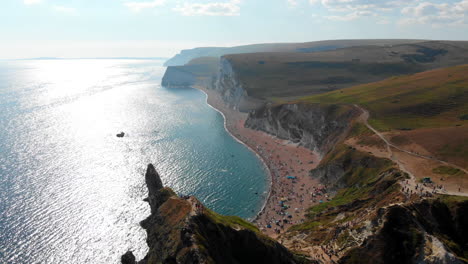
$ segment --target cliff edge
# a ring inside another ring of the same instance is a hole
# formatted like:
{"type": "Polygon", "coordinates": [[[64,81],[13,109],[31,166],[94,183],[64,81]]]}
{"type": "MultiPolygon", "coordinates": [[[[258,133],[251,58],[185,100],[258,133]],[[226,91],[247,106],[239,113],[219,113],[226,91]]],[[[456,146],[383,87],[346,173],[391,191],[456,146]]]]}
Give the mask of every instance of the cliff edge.
{"type": "Polygon", "coordinates": [[[288,140],[310,149],[323,156],[343,137],[350,128],[352,122],[359,114],[355,107],[343,105],[329,105],[298,103],[287,103],[289,104],[267,105],[249,113],[248,118],[245,123],[245,127],[255,130],[260,130],[281,139],[288,140]]]}
{"type": "Polygon", "coordinates": [[[280,244],[260,233],[256,227],[240,218],[233,216],[222,216],[206,208],[193,196],[179,197],[169,188],[163,186],[161,179],[154,166],[149,164],[145,177],[149,195],[145,201],[149,202],[151,209],[151,215],[140,223],[147,233],[147,243],[149,247],[149,251],[143,260],[137,262],[132,252],[127,252],[121,259],[123,264],[178,263],[224,263],[228,264],[243,263],[270,263],[274,264],[291,263],[305,263],[280,244]]]}

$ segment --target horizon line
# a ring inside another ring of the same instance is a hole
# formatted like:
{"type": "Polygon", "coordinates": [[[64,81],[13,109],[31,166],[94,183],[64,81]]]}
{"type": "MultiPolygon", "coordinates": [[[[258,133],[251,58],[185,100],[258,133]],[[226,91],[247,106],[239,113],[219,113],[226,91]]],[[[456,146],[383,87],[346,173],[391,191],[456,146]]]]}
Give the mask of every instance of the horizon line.
{"type": "Polygon", "coordinates": [[[166,60],[170,58],[168,57],[140,57],[124,56],[122,57],[73,57],[69,58],[65,57],[42,57],[24,58],[4,59],[0,59],[0,60],[7,61],[13,61],[32,60],[86,60],[95,59],[99,60],[110,59],[119,60],[117,59],[124,60],[166,60]]]}

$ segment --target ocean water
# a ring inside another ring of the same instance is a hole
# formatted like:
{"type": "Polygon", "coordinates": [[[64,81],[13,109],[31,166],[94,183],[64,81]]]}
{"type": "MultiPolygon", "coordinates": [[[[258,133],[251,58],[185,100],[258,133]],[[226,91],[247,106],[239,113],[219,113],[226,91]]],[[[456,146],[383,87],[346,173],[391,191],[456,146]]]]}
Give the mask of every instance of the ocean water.
{"type": "Polygon", "coordinates": [[[232,138],[224,129],[222,116],[207,105],[205,95],[196,89],[167,89],[159,85],[164,71],[162,61],[146,60],[32,60],[28,61],[4,61],[0,63],[0,263],[118,263],[121,255],[131,248],[140,259],[146,254],[145,232],[139,227],[139,222],[149,215],[149,206],[141,200],[148,194],[143,177],[148,163],[153,163],[161,175],[164,184],[171,187],[179,194],[196,195],[205,205],[222,214],[236,215],[246,218],[253,217],[261,207],[268,187],[268,178],[263,164],[253,153],[232,138]],[[122,130],[128,135],[124,139],[114,136],[122,130]]]}

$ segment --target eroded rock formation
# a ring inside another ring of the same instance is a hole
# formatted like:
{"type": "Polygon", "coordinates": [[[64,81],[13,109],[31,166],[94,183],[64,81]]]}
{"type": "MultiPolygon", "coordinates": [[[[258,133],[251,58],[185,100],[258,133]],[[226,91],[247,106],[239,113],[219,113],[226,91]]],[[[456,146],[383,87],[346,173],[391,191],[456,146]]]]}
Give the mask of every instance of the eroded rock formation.
{"type": "Polygon", "coordinates": [[[141,222],[141,226],[146,230],[149,252],[143,260],[136,262],[132,253],[128,252],[122,256],[122,263],[127,264],[137,263],[141,264],[152,263],[182,263],[186,264],[199,263],[221,263],[225,264],[250,263],[270,263],[274,264],[291,263],[311,263],[301,261],[284,247],[277,242],[260,233],[256,227],[238,217],[220,215],[206,208],[194,197],[179,197],[169,188],[163,186],[161,179],[154,166],[150,164],[147,169],[145,178],[149,193],[147,200],[151,207],[151,214],[148,218],[141,222]]]}
{"type": "Polygon", "coordinates": [[[326,105],[298,103],[270,106],[266,106],[250,113],[248,118],[245,123],[245,126],[252,129],[262,131],[275,136],[301,145],[323,155],[335,144],[340,140],[342,136],[351,127],[351,121],[360,114],[355,108],[348,106],[326,105]]]}

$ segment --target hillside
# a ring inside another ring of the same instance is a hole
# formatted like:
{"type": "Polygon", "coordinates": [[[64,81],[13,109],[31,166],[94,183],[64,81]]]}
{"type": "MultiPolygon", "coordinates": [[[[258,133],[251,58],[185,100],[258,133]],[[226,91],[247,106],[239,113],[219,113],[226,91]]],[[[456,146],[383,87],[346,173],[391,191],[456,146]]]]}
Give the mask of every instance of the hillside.
{"type": "Polygon", "coordinates": [[[466,198],[441,196],[420,201],[415,192],[412,196],[404,191],[398,181],[404,181],[407,176],[396,168],[390,160],[375,157],[366,153],[341,145],[324,159],[318,169],[312,172],[312,177],[318,177],[337,189],[337,195],[328,202],[312,207],[304,223],[291,228],[278,239],[289,248],[294,242],[296,248],[301,248],[300,253],[312,255],[323,255],[324,263],[329,263],[333,260],[342,263],[465,263],[468,253],[464,236],[466,229],[464,224],[468,202],[466,198]],[[458,203],[451,202],[458,199],[458,203]]]}
{"type": "Polygon", "coordinates": [[[376,39],[378,40],[331,40],[311,42],[301,43],[276,43],[258,44],[229,47],[205,47],[183,50],[172,58],[165,62],[164,66],[181,66],[186,64],[192,59],[200,57],[216,57],[218,58],[224,55],[231,54],[251,53],[262,52],[294,52],[305,53],[328,50],[352,46],[371,45],[393,45],[403,43],[415,43],[423,41],[421,40],[397,40],[399,39],[382,40],[376,39]]]}
{"type": "Polygon", "coordinates": [[[290,140],[305,146],[302,139],[318,144],[324,140],[320,138],[327,130],[327,126],[320,123],[321,119],[335,125],[340,122],[321,114],[305,122],[302,117],[307,109],[340,109],[353,108],[362,113],[345,122],[353,128],[336,130],[335,144],[329,148],[317,168],[310,171],[310,177],[318,179],[332,196],[311,207],[302,222],[290,228],[278,238],[282,244],[325,263],[466,263],[468,255],[465,236],[466,230],[463,222],[467,221],[468,200],[466,196],[468,177],[466,172],[468,132],[466,122],[468,64],[391,78],[386,80],[306,97],[291,102],[266,105],[250,113],[246,123],[250,128],[264,131],[275,136],[287,135],[290,140]],[[423,183],[423,179],[428,177],[432,183],[423,183]],[[401,124],[411,125],[402,128],[401,124]],[[309,121],[316,126],[307,125],[309,121]]]}
{"type": "MultiPolygon", "coordinates": [[[[424,72],[408,76],[394,77],[380,82],[363,85],[318,95],[306,97],[300,100],[311,103],[346,104],[358,104],[370,112],[369,123],[378,130],[387,132],[386,137],[395,145],[428,157],[434,156],[443,161],[448,161],[465,168],[468,166],[468,121],[465,117],[468,113],[468,65],[463,65],[424,72]]],[[[420,168],[418,171],[429,176],[437,177],[437,173],[420,168]]]]}
{"type": "MultiPolygon", "coordinates": [[[[320,179],[323,184],[337,193],[333,198],[310,208],[305,221],[291,228],[279,237],[279,241],[289,248],[298,248],[300,253],[317,257],[325,263],[400,263],[467,263],[468,251],[465,235],[467,231],[465,224],[467,220],[468,198],[442,195],[428,195],[428,198],[421,199],[419,191],[410,188],[406,182],[411,181],[411,176],[400,170],[399,165],[386,158],[376,157],[371,153],[362,151],[341,142],[324,158],[316,169],[311,171],[311,176],[320,179]]],[[[357,123],[347,138],[358,136],[367,137],[371,135],[357,123]]]]}
{"type": "Polygon", "coordinates": [[[466,125],[464,118],[468,113],[468,64],[453,67],[423,72],[412,75],[393,77],[379,82],[362,85],[318,95],[306,97],[300,100],[314,102],[338,104],[358,104],[370,111],[370,123],[380,130],[403,129],[409,129],[466,125]]]}
{"type": "Polygon", "coordinates": [[[352,47],[320,52],[306,53],[260,53],[227,55],[223,57],[231,64],[239,81],[243,86],[249,96],[260,99],[269,100],[281,98],[288,99],[299,96],[322,93],[356,85],[378,81],[393,76],[416,73],[426,70],[468,63],[468,42],[431,41],[414,44],[404,44],[384,46],[366,46],[352,47]]]}
{"type": "MultiPolygon", "coordinates": [[[[210,97],[216,95],[216,102],[225,115],[227,124],[233,121],[251,133],[262,133],[263,138],[250,137],[239,130],[231,131],[264,157],[272,173],[272,198],[267,201],[272,209],[260,213],[265,220],[257,222],[260,230],[276,239],[288,249],[318,263],[467,263],[468,255],[466,222],[468,209],[467,189],[468,183],[468,42],[430,41],[430,42],[384,46],[363,46],[308,53],[278,52],[225,55],[216,67],[217,57],[203,57],[192,60],[184,66],[169,67],[166,74],[170,76],[174,70],[187,73],[196,85],[202,85],[210,97]],[[303,147],[319,157],[312,160],[299,160],[303,147]],[[289,150],[284,160],[279,147],[289,150]],[[312,166],[305,170],[298,165],[306,162],[312,166]],[[314,184],[312,189],[306,185],[311,178],[314,184]],[[240,117],[230,114],[248,111],[240,117]],[[275,138],[283,141],[271,142],[265,138],[275,138]],[[290,182],[288,175],[296,176],[290,182]]],[[[176,81],[179,76],[175,75],[167,82],[176,81]]]]}

